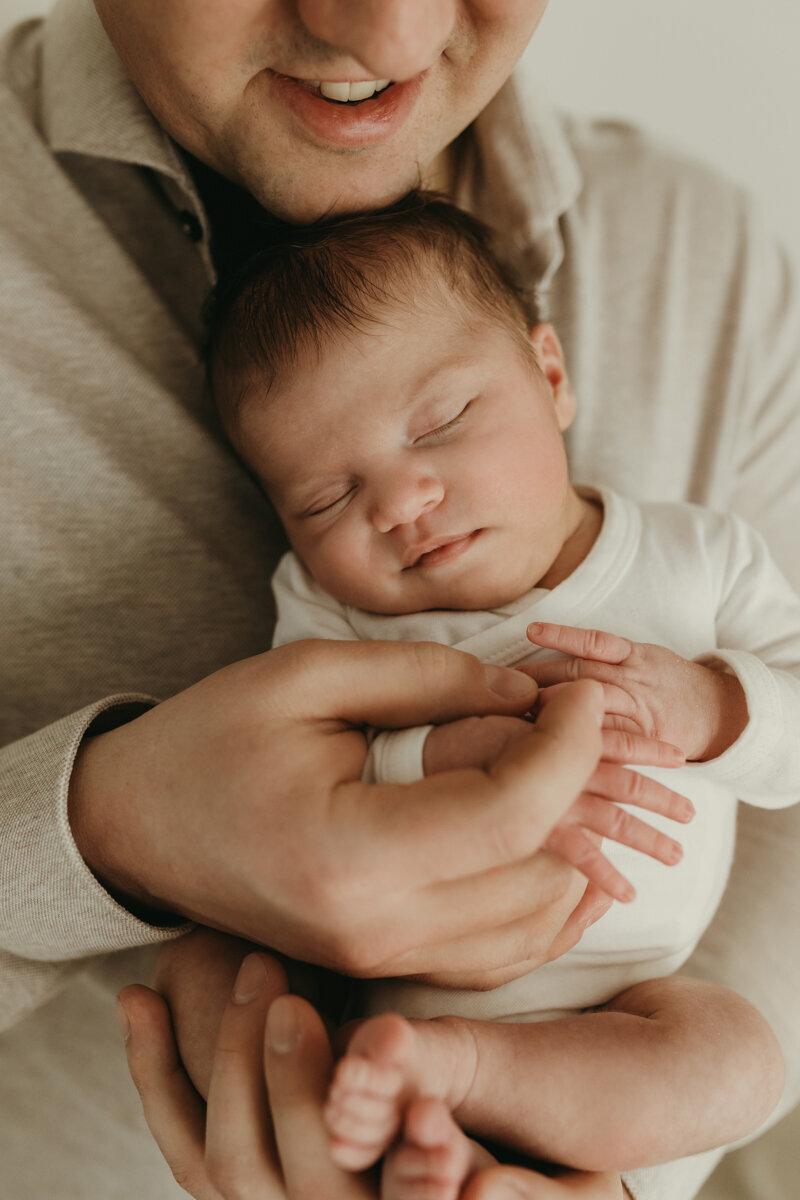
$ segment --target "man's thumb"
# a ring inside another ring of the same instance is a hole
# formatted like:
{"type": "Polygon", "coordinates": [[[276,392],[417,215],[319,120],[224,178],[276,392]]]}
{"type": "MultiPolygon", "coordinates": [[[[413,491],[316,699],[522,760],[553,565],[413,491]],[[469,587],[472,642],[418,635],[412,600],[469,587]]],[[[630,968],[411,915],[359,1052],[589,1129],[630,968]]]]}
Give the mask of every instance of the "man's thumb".
{"type": "Polygon", "coordinates": [[[400,728],[426,723],[439,723],[470,715],[498,714],[519,715],[527,711],[535,701],[539,689],[533,680],[516,670],[481,663],[475,656],[435,643],[303,641],[270,652],[275,666],[287,667],[285,700],[290,711],[313,718],[336,718],[356,724],[368,723],[382,728],[400,728]],[[280,656],[284,661],[279,665],[273,656],[280,656]]]}

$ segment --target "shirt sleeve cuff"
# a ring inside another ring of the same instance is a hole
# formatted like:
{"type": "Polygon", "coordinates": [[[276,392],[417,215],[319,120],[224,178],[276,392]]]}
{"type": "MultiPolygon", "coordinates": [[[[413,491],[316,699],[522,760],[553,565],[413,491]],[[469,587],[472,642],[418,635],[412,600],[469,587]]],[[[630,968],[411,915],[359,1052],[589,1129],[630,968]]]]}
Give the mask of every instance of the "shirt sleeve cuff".
{"type": "Polygon", "coordinates": [[[3,749],[2,803],[4,814],[0,868],[0,947],[27,960],[62,961],[166,941],[179,936],[192,927],[189,923],[165,926],[150,925],[129,912],[111,896],[87,867],[77,848],[68,819],[68,788],[76,755],[85,734],[122,725],[158,703],[153,698],[136,694],[123,694],[105,698],[3,749]]]}

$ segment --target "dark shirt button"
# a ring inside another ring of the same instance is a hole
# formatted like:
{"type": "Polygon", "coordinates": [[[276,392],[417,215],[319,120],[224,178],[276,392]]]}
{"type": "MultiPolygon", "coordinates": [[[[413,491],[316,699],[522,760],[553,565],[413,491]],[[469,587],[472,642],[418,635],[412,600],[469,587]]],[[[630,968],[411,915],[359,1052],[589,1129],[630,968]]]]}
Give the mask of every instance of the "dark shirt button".
{"type": "Polygon", "coordinates": [[[184,210],[179,213],[179,217],[183,230],[192,242],[199,243],[203,238],[203,232],[202,227],[198,218],[194,213],[189,210],[184,210]]]}

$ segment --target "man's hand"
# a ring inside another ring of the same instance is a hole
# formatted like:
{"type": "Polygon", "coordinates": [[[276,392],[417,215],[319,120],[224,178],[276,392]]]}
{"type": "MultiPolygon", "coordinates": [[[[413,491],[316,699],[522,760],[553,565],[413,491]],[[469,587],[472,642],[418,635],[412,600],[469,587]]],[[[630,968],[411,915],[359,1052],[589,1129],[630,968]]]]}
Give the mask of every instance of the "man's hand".
{"type": "Polygon", "coordinates": [[[684,658],[661,646],[637,643],[606,632],[537,622],[527,627],[528,638],[533,644],[561,652],[566,657],[528,665],[523,669],[543,687],[589,677],[603,684],[606,710],[605,728],[629,731],[676,745],[689,761],[705,761],[719,756],[737,739],[747,725],[748,715],[744,692],[736,677],[684,658]]]}
{"type": "Polygon", "coordinates": [[[555,856],[537,851],[593,772],[600,752],[602,696],[593,683],[566,690],[537,723],[489,768],[448,772],[411,786],[365,786],[359,779],[367,748],[359,726],[399,727],[475,714],[519,715],[530,707],[537,688],[518,672],[483,666],[471,656],[435,644],[296,642],[221,670],[119,729],[85,740],[77,762],[69,801],[77,845],[93,872],[126,902],[177,913],[300,958],[363,977],[414,974],[437,978],[457,970],[464,985],[488,972],[516,974],[516,964],[540,962],[577,940],[598,906],[592,901],[563,927],[579,901],[585,882],[555,856]]]}
{"type": "MultiPolygon", "coordinates": [[[[141,1099],[147,1123],[178,1183],[196,1200],[233,1200],[244,1195],[279,1200],[378,1200],[379,1184],[371,1174],[352,1175],[334,1165],[322,1114],[332,1069],[332,1053],[321,1020],[306,1001],[285,994],[286,982],[279,965],[263,953],[246,958],[220,1021],[206,1107],[181,1068],[165,1000],[141,985],[124,989],[119,998],[120,1022],[125,1032],[128,1063],[141,1099]]],[[[617,1175],[567,1172],[554,1180],[524,1168],[495,1166],[471,1176],[459,1200],[622,1200],[626,1194],[617,1175]]]]}
{"type": "MultiPolygon", "coordinates": [[[[621,763],[677,767],[685,761],[678,748],[635,733],[608,728],[603,731],[602,760],[571,807],[550,831],[544,846],[578,869],[590,882],[615,899],[625,902],[634,899],[634,888],[603,854],[598,843],[603,836],[671,865],[679,861],[682,853],[678,842],[617,806],[622,803],[660,814],[683,824],[691,819],[695,810],[686,798],[655,781],[623,769],[621,763]]],[[[522,718],[491,716],[466,718],[433,728],[426,739],[422,758],[426,775],[460,766],[489,766],[508,745],[527,734],[530,723],[522,718]]],[[[539,693],[540,708],[551,702],[559,688],[555,687],[539,693]]]]}

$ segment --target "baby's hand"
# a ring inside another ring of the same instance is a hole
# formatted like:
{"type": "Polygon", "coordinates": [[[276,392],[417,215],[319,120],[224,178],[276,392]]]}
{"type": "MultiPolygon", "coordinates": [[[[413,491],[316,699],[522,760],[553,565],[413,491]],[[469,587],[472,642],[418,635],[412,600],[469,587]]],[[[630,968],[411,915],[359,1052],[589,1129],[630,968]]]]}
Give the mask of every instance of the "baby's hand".
{"type": "MultiPolygon", "coordinates": [[[[603,732],[603,758],[585,788],[547,838],[545,848],[563,857],[606,893],[625,902],[634,898],[634,889],[602,853],[599,843],[604,836],[671,865],[679,861],[682,853],[679,843],[621,808],[620,804],[634,805],[685,824],[695,813],[688,800],[655,781],[623,768],[621,763],[677,767],[685,760],[675,747],[626,731],[608,729],[603,732]]],[[[489,716],[467,718],[432,728],[426,740],[423,755],[424,774],[467,767],[489,767],[509,742],[530,734],[530,723],[524,719],[489,716]]]]}
{"type": "Polygon", "coordinates": [[[736,677],[684,658],[659,645],[637,643],[606,632],[536,622],[527,628],[528,639],[536,645],[559,651],[567,657],[527,665],[522,669],[544,687],[588,677],[603,683],[606,702],[606,729],[625,730],[679,746],[687,761],[705,761],[719,756],[737,739],[749,721],[743,688],[736,677]]]}

